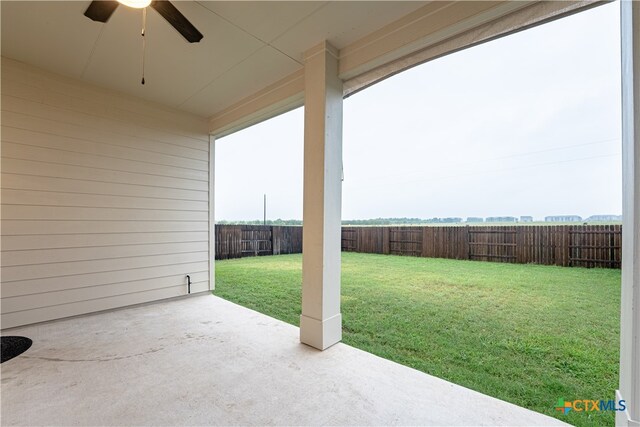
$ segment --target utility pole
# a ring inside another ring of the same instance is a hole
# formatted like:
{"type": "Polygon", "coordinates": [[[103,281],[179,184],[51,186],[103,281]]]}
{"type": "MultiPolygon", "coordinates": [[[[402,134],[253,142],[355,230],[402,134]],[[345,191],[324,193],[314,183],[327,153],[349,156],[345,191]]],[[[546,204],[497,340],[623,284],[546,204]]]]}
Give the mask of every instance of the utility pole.
{"type": "Polygon", "coordinates": [[[265,192],[264,196],[263,213],[263,217],[264,217],[263,221],[263,225],[266,225],[266,221],[267,213],[266,215],[267,200],[267,196],[265,192]]]}

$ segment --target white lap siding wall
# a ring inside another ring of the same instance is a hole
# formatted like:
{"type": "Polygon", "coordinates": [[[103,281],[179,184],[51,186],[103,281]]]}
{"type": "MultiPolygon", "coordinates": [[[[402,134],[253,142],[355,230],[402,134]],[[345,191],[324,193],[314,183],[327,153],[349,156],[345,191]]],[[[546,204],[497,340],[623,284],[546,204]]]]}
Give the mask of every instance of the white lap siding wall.
{"type": "Polygon", "coordinates": [[[206,120],[50,73],[2,57],[1,170],[1,327],[5,328],[178,296],[187,293],[186,274],[191,276],[193,293],[209,290],[209,146],[206,120]]]}

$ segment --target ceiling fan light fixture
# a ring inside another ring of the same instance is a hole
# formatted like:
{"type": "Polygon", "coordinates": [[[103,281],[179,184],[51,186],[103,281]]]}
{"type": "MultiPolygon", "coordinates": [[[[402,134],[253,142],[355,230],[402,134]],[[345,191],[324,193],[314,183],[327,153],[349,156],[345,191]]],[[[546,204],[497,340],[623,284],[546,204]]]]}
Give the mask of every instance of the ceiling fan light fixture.
{"type": "Polygon", "coordinates": [[[145,8],[149,6],[157,12],[190,43],[197,43],[201,41],[203,36],[179,10],[168,0],[157,1],[145,0],[92,0],[84,14],[85,16],[93,21],[104,23],[108,21],[120,4],[128,7],[146,10],[145,8]]]}
{"type": "Polygon", "coordinates": [[[118,0],[118,2],[125,6],[133,8],[137,8],[139,9],[144,8],[150,5],[151,1],[152,0],[118,0]]]}

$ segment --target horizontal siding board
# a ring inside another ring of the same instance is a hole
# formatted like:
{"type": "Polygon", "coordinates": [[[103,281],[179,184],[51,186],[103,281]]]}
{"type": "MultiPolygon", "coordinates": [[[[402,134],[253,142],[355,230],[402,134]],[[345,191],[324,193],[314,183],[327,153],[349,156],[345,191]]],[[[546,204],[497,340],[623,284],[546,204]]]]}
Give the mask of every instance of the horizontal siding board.
{"type": "Polygon", "coordinates": [[[2,188],[62,192],[90,194],[116,195],[167,198],[181,200],[187,200],[204,201],[208,200],[208,192],[204,191],[178,189],[162,187],[146,186],[129,184],[111,183],[61,178],[43,177],[3,173],[2,178],[2,188]]]}
{"type": "MultiPolygon", "coordinates": [[[[62,120],[55,120],[61,123],[78,126],[77,134],[83,134],[87,131],[82,132],[82,128],[91,129],[90,137],[93,141],[107,144],[133,148],[152,152],[161,153],[199,160],[206,160],[207,151],[191,148],[181,145],[127,135],[122,135],[109,131],[101,131],[93,129],[86,121],[79,124],[74,120],[70,122],[62,120]]],[[[40,103],[36,103],[9,96],[4,93],[1,98],[3,111],[29,115],[37,118],[50,119],[52,118],[48,111],[42,111],[38,114],[38,110],[48,109],[40,103]]],[[[73,113],[69,113],[70,117],[73,117],[73,113]]],[[[106,129],[112,129],[108,125],[106,129]]]]}
{"type": "Polygon", "coordinates": [[[77,221],[52,220],[46,221],[2,220],[1,231],[2,235],[16,235],[47,234],[51,235],[62,234],[105,233],[170,232],[208,231],[208,222],[182,221],[77,221]]]}
{"type": "Polygon", "coordinates": [[[3,267],[2,276],[3,281],[13,281],[65,276],[70,275],[86,274],[96,272],[105,272],[123,269],[129,269],[140,268],[170,264],[190,263],[204,261],[208,261],[208,251],[202,252],[182,253],[108,259],[41,264],[20,266],[3,267]]]}
{"type": "Polygon", "coordinates": [[[208,170],[208,162],[205,161],[133,148],[109,144],[94,140],[93,134],[81,129],[77,129],[71,125],[56,122],[52,120],[34,117],[19,113],[2,111],[2,137],[4,141],[48,148],[52,148],[79,153],[95,154],[114,158],[135,160],[163,165],[179,167],[185,167],[204,171],[208,170]]]}
{"type": "Polygon", "coordinates": [[[177,208],[184,211],[191,211],[208,212],[208,201],[179,201],[160,198],[102,195],[54,192],[31,190],[19,190],[3,189],[2,194],[2,200],[3,204],[11,205],[48,206],[80,207],[139,209],[175,210],[177,208]]]}
{"type": "Polygon", "coordinates": [[[162,176],[203,181],[208,181],[208,171],[198,170],[189,168],[150,163],[145,160],[138,160],[120,159],[112,157],[105,158],[105,156],[67,151],[55,148],[47,148],[10,142],[3,140],[2,153],[3,157],[3,165],[11,159],[27,160],[64,165],[81,165],[85,167],[115,171],[140,173],[157,176],[162,176]]]}
{"type": "Polygon", "coordinates": [[[3,236],[0,243],[3,252],[8,251],[47,249],[74,248],[131,245],[197,242],[208,241],[208,231],[198,231],[194,232],[139,232],[135,233],[87,234],[52,235],[47,234],[39,235],[29,235],[3,236]]]}
{"type": "Polygon", "coordinates": [[[118,283],[124,283],[139,280],[158,278],[173,275],[182,275],[208,271],[208,261],[177,264],[167,264],[160,266],[154,266],[142,268],[126,269],[102,272],[94,272],[86,274],[79,274],[47,278],[12,281],[2,281],[2,298],[48,292],[118,283]]]}
{"type": "Polygon", "coordinates": [[[184,152],[179,155],[196,159],[205,160],[208,151],[193,149],[194,141],[178,135],[173,135],[169,137],[163,132],[143,127],[133,121],[124,122],[81,112],[76,106],[75,111],[61,106],[55,106],[7,95],[3,93],[1,97],[3,111],[27,114],[32,117],[45,118],[61,123],[92,129],[101,134],[111,134],[110,139],[119,142],[126,142],[136,138],[141,148],[150,146],[144,142],[151,143],[155,142],[158,146],[154,149],[169,149],[173,146],[176,153],[179,148],[184,148],[184,152]],[[190,146],[176,145],[176,141],[182,141],[190,146]]]}
{"type": "Polygon", "coordinates": [[[107,246],[99,247],[69,248],[16,251],[3,251],[2,255],[1,264],[3,268],[12,266],[70,262],[85,260],[108,259],[112,258],[135,257],[169,254],[200,252],[208,250],[208,241],[201,242],[171,243],[158,244],[107,246]]]}
{"type": "Polygon", "coordinates": [[[44,162],[5,158],[2,164],[2,170],[6,173],[81,180],[86,181],[141,185],[204,191],[208,191],[208,182],[196,180],[137,173],[98,169],[82,166],[61,165],[44,162]]]}
{"type": "Polygon", "coordinates": [[[1,127],[2,147],[1,171],[2,201],[0,230],[2,327],[10,327],[187,294],[186,275],[192,276],[192,292],[209,290],[209,137],[207,133],[207,120],[95,87],[3,58],[2,67],[1,127]]]}
{"type": "MultiPolygon", "coordinates": [[[[5,298],[2,303],[2,313],[8,313],[56,305],[112,296],[152,290],[156,288],[160,288],[178,286],[183,286],[187,289],[186,275],[176,275],[159,278],[154,278],[137,281],[126,282],[96,286],[41,293],[5,298]]],[[[197,283],[202,283],[207,281],[208,277],[206,272],[191,274],[192,286],[197,283]]]]}
{"type": "MultiPolygon", "coordinates": [[[[3,312],[1,319],[3,328],[8,328],[25,324],[39,322],[66,317],[101,311],[129,305],[137,304],[180,296],[186,294],[186,290],[184,286],[176,286],[174,287],[164,288],[128,294],[52,306],[4,314],[3,312]]],[[[209,288],[205,282],[197,288],[193,288],[191,292],[200,292],[205,291],[209,288]]]]}
{"type": "MultiPolygon", "coordinates": [[[[102,220],[109,221],[208,221],[208,212],[194,211],[170,210],[138,209],[127,209],[125,208],[117,209],[97,207],[74,207],[32,206],[3,204],[1,212],[3,220],[47,220],[51,219],[62,220],[72,220],[83,221],[87,220],[98,221],[102,220]]],[[[177,202],[174,207],[180,207],[177,202]]]]}

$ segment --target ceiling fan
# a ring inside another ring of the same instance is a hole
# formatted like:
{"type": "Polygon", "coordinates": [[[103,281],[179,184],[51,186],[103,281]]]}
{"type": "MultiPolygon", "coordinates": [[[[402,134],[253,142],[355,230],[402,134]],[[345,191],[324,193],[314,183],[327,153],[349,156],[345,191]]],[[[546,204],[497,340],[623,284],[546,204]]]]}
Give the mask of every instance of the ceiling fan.
{"type": "Polygon", "coordinates": [[[129,7],[143,9],[149,6],[154,9],[170,24],[190,43],[197,43],[204,37],[169,0],[164,0],[101,0],[97,1],[93,0],[83,14],[94,21],[106,23],[119,5],[122,4],[129,7]]]}

